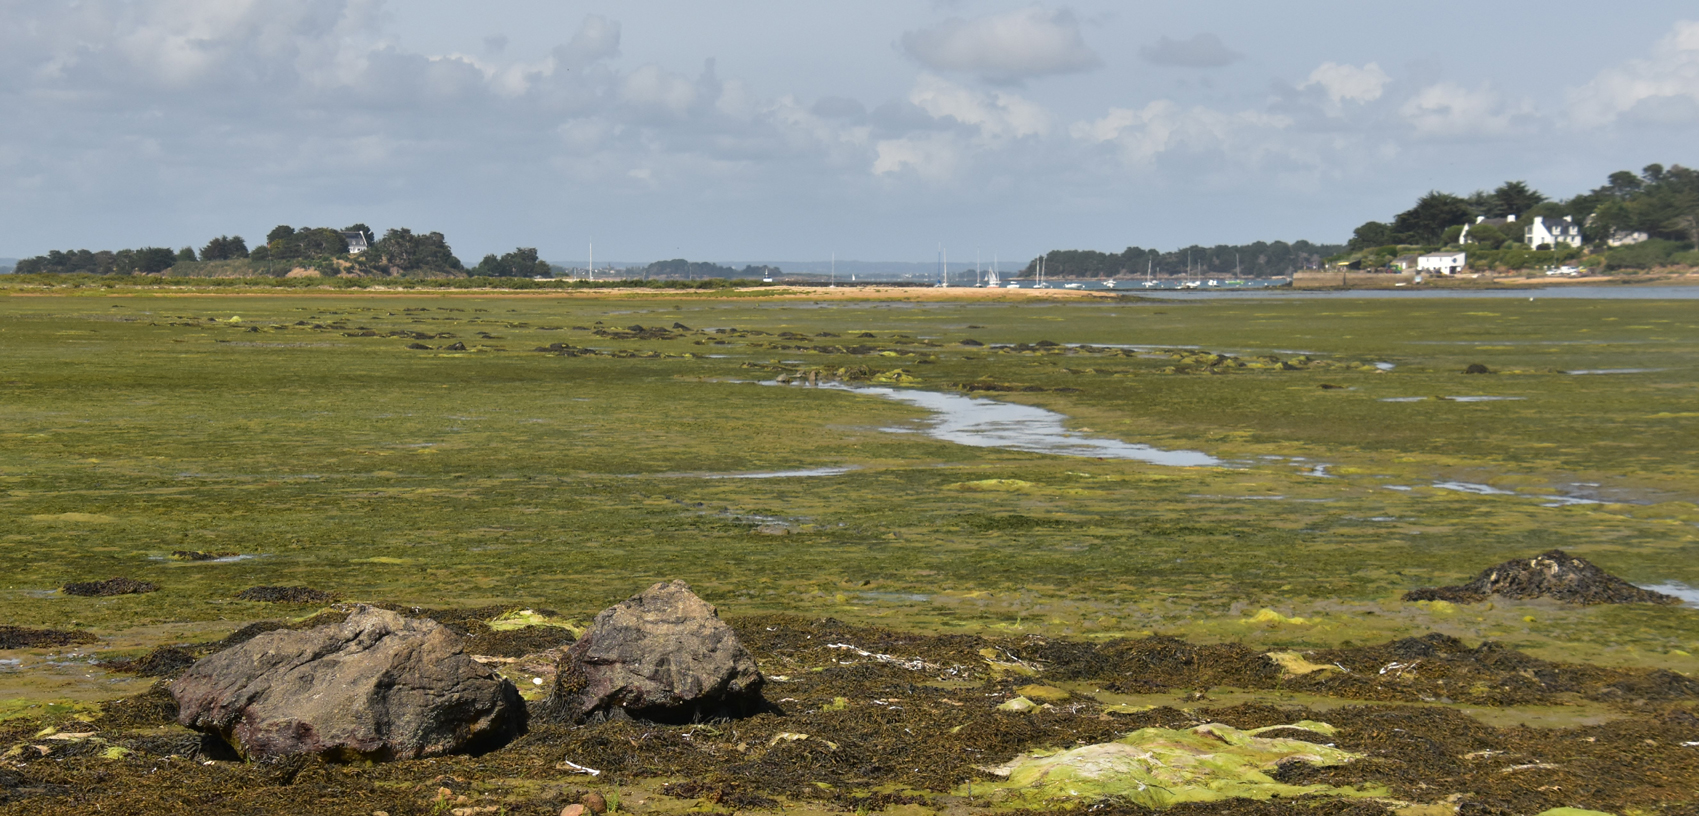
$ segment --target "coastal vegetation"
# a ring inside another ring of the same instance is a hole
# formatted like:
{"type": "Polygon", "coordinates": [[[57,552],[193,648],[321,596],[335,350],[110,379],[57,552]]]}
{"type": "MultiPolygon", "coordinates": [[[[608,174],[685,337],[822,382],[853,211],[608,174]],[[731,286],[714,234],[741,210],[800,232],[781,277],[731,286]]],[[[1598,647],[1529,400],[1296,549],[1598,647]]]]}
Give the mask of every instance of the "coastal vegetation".
{"type": "Polygon", "coordinates": [[[1349,263],[1364,269],[1384,267],[1398,256],[1437,251],[1447,248],[1468,250],[1470,267],[1481,270],[1518,270],[1575,262],[1594,270],[1699,267],[1699,172],[1679,165],[1650,164],[1639,174],[1624,170],[1611,174],[1605,185],[1564,200],[1553,200],[1520,181],[1508,181],[1491,192],[1479,191],[1465,197],[1433,190],[1420,198],[1412,208],[1398,214],[1390,223],[1370,220],[1357,228],[1344,253],[1328,258],[1331,263],[1349,263]],[[1553,222],[1568,219],[1580,227],[1582,246],[1529,246],[1522,230],[1537,217],[1553,222]],[[1508,225],[1493,221],[1510,218],[1508,225]]]}
{"type": "Polygon", "coordinates": [[[1687,459],[1699,334],[1687,303],[1646,300],[1269,300],[1185,303],[1119,297],[1067,302],[817,300],[765,290],[655,288],[649,294],[245,289],[241,297],[93,287],[0,298],[5,445],[0,446],[0,548],[10,566],[0,605],[11,648],[0,682],[8,766],[0,812],[252,807],[258,791],[333,813],[417,813],[486,806],[549,814],[593,791],[634,810],[912,808],[995,807],[993,779],[976,770],[1042,749],[1111,742],[1135,728],[1179,746],[1206,721],[1248,730],[1312,720],[1329,723],[1342,750],[1381,758],[1282,776],[1279,784],[1382,802],[1508,801],[1518,810],[1692,799],[1651,779],[1694,779],[1671,755],[1693,706],[1695,609],[1666,605],[1575,606],[1549,600],[1404,601],[1409,590],[1463,584],[1490,565],[1559,548],[1643,586],[1697,586],[1695,475],[1687,459]],[[738,628],[785,712],[727,724],[548,726],[495,754],[375,767],[227,762],[173,724],[153,684],[250,627],[307,626],[360,601],[452,624],[524,689],[549,688],[542,650],[568,642],[597,611],[655,582],[683,578],[738,628]],[[1060,411],[1068,433],[1206,453],[1220,464],[1184,467],[961,444],[929,435],[935,417],[917,406],[847,389],[871,386],[966,395],[1060,411]],[[1607,765],[1629,776],[1611,791],[1573,786],[1607,765]],[[1514,752],[1502,763],[1457,758],[1478,751],[1514,752]],[[1562,768],[1501,772],[1538,761],[1562,768]]]}

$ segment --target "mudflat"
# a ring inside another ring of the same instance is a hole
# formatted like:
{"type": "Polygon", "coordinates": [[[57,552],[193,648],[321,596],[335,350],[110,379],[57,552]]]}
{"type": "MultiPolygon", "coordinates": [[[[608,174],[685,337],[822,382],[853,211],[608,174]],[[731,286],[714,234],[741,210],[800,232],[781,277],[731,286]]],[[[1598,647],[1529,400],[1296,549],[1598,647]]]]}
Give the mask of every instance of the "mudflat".
{"type": "Polygon", "coordinates": [[[315,802],[311,812],[408,813],[483,807],[552,814],[594,790],[635,811],[772,809],[951,810],[1033,806],[997,793],[995,768],[1026,752],[1111,742],[1139,729],[1331,723],[1334,744],[1365,759],[1281,771],[1282,792],[1310,786],[1309,799],[1210,802],[1220,812],[1364,812],[1468,802],[1519,814],[1554,807],[1693,807],[1699,772],[1694,694],[1699,613],[1691,604],[1568,604],[1553,599],[1405,602],[1406,591],[1465,583],[1486,567],[1559,548],[1633,584],[1693,600],[1698,581],[1699,323],[1689,302],[1547,299],[1154,301],[1066,291],[1051,299],[936,292],[917,300],[712,293],[533,297],[483,293],[26,296],[0,298],[0,550],[6,557],[0,616],[12,628],[0,667],[5,759],[0,813],[189,807],[216,814],[315,802]],[[728,616],[768,676],[776,712],[718,724],[546,726],[487,756],[365,766],[231,763],[178,727],[154,684],[250,624],[294,625],[353,601],[435,615],[534,696],[552,658],[596,612],[647,585],[682,578],[728,616]],[[879,392],[931,392],[1045,410],[1073,446],[965,444],[921,401],[879,392]],[[1121,445],[1203,454],[1202,465],[1088,454],[1121,445]],[[64,587],[116,579],[154,591],[77,596],[64,587]],[[1036,683],[1070,697],[1046,704],[1019,691],[1036,683]],[[1032,712],[997,709],[1017,696],[1036,702],[1032,712]]]}

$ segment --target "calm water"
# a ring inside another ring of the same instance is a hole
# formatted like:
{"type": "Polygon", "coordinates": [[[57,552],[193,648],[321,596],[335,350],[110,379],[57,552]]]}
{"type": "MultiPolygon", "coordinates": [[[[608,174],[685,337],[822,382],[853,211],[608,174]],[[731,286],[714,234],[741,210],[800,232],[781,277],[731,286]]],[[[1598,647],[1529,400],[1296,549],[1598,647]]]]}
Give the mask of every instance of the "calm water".
{"type": "Polygon", "coordinates": [[[1146,294],[1154,298],[1183,299],[1245,298],[1290,299],[1474,298],[1542,299],[1547,298],[1576,299],[1699,300],[1699,286],[1561,286],[1544,289],[1462,290],[1414,289],[1330,291],[1315,291],[1280,289],[1227,288],[1189,291],[1141,290],[1136,294],[1146,294]]]}
{"type": "Polygon", "coordinates": [[[1161,449],[1146,445],[1082,435],[1065,429],[1065,415],[1040,408],[955,394],[873,387],[834,386],[822,386],[899,401],[925,408],[934,414],[925,423],[922,432],[935,439],[973,447],[990,447],[1076,457],[1135,460],[1161,465],[1194,467],[1221,465],[1222,461],[1199,451],[1161,449]]]}

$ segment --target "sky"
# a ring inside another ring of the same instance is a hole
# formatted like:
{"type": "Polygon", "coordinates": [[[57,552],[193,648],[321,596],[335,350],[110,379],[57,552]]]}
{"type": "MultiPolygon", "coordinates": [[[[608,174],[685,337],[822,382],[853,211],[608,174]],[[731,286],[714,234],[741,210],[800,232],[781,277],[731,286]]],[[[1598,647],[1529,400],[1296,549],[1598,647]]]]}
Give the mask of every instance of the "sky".
{"type": "Polygon", "coordinates": [[[525,245],[558,262],[611,259],[931,261],[942,246],[953,262],[994,256],[1018,263],[1049,249],[1163,248],[1270,240],[1344,241],[1364,220],[1386,220],[1432,188],[1463,194],[1518,178],[1557,198],[1588,191],[1616,170],[1699,162],[1699,10],[1690,1],[1640,0],[1613,10],[1565,0],[1534,3],[1224,0],[1045,3],[902,0],[622,0],[0,0],[0,257],[28,257],[51,249],[202,245],[212,236],[242,234],[254,245],[276,224],[440,231],[465,262],[525,245]]]}

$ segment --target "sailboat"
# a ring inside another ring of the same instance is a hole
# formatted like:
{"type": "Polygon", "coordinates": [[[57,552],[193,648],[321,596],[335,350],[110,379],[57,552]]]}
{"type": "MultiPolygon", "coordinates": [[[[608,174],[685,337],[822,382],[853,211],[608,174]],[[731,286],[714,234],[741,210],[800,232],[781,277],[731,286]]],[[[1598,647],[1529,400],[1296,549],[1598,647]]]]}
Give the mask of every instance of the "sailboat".
{"type": "Polygon", "coordinates": [[[1052,288],[1044,281],[1044,275],[1048,252],[1037,260],[1037,282],[1034,288],[1039,289],[1045,289],[1052,288]]]}

